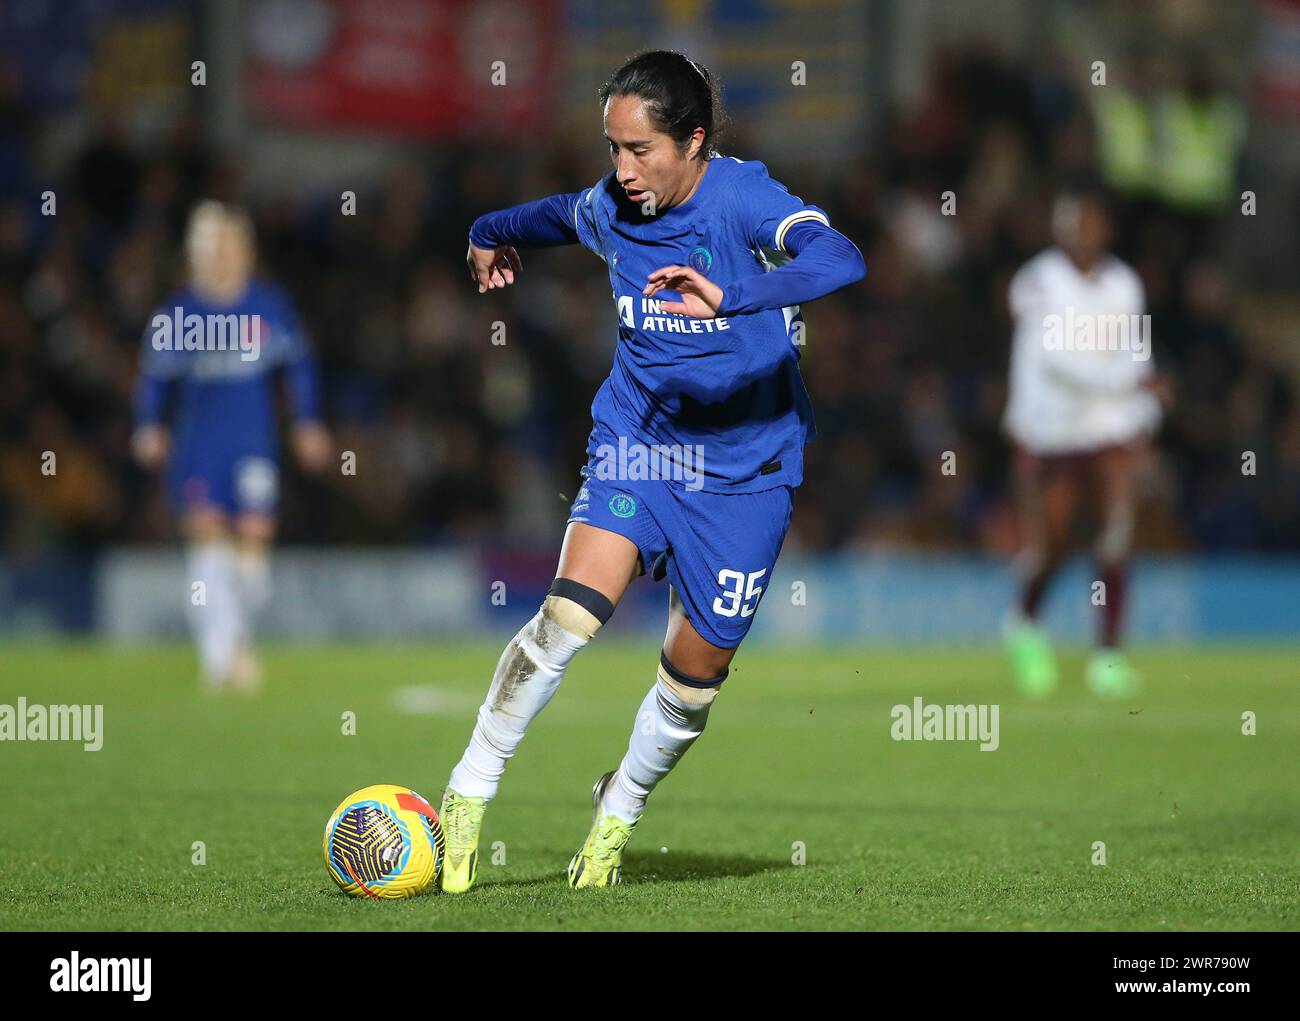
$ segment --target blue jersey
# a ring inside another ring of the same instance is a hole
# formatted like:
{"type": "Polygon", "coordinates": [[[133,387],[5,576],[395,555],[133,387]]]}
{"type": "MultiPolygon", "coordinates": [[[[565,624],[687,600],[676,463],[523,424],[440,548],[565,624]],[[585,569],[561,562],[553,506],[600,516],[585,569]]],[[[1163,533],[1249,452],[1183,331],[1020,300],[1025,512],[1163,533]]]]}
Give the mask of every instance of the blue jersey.
{"type": "Polygon", "coordinates": [[[792,226],[810,220],[830,226],[825,212],[802,201],[769,176],[763,163],[715,155],[710,159],[694,195],[685,203],[648,217],[628,197],[612,172],[575,199],[573,214],[578,240],[606,262],[619,321],[613,371],[595,397],[589,452],[621,442],[700,451],[704,491],[750,493],[802,482],[803,445],[815,435],[811,406],[798,370],[797,330],[802,329],[798,305],[706,319],[662,312],[660,300],[680,300],[678,293],[666,290],[649,299],[642,296],[648,274],[664,265],[687,264],[723,288],[770,269],[787,256],[783,241],[792,226]]]}
{"type": "Polygon", "coordinates": [[[170,417],[177,452],[225,451],[274,459],[278,449],[274,382],[279,369],[286,375],[295,416],[302,421],[321,418],[317,369],[297,316],[287,296],[276,286],[254,279],[241,299],[228,306],[215,306],[189,288],[173,294],[155,311],[144,331],[136,405],[137,425],[160,424],[170,417]],[[245,317],[240,347],[239,317],[245,317]]]}
{"type": "Polygon", "coordinates": [[[542,246],[580,242],[606,261],[619,323],[613,370],[594,400],[589,456],[568,520],[622,535],[636,545],[642,567],[657,580],[668,576],[698,634],[717,647],[735,648],[752,623],[791,520],[794,487],[802,480],[802,447],[814,434],[810,404],[797,368],[801,321],[797,302],[813,300],[861,278],[867,269],[855,244],[831,228],[824,211],[804,203],[770,178],[763,164],[714,155],[689,201],[649,217],[627,197],[612,172],[587,191],[552,196],[479,216],[470,228],[470,245],[483,251],[511,245],[542,246]],[[668,265],[687,265],[722,288],[722,299],[713,318],[698,318],[664,312],[662,305],[681,296],[665,290],[652,299],[642,297],[649,273],[668,265]]]}

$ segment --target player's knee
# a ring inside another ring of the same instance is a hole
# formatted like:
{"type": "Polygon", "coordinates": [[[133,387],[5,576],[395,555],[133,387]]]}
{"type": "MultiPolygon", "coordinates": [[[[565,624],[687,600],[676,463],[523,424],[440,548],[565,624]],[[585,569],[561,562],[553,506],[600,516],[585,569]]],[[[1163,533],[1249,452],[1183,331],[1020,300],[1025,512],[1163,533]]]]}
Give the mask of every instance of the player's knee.
{"type": "Polygon", "coordinates": [[[609,620],[614,611],[614,604],[604,595],[595,589],[570,579],[560,577],[554,580],[542,605],[542,615],[567,632],[587,641],[609,620]]]}
{"type": "Polygon", "coordinates": [[[1014,562],[1014,571],[1023,578],[1036,576],[1046,568],[1048,561],[1046,549],[1042,544],[1030,544],[1023,547],[1016,556],[1014,562]]]}
{"type": "Polygon", "coordinates": [[[192,543],[201,543],[225,541],[231,537],[228,519],[219,510],[199,509],[188,514],[182,527],[188,540],[192,543]]]}
{"type": "Polygon", "coordinates": [[[235,520],[235,533],[242,547],[267,547],[274,538],[275,526],[275,519],[269,515],[261,514],[242,514],[235,520]]]}
{"type": "Polygon", "coordinates": [[[1113,509],[1107,516],[1107,520],[1098,537],[1096,545],[1096,556],[1104,563],[1114,563],[1125,559],[1130,552],[1134,527],[1134,514],[1129,506],[1121,506],[1113,509]]]}
{"type": "Polygon", "coordinates": [[[666,653],[661,652],[661,661],[658,673],[658,680],[666,687],[687,707],[707,707],[711,705],[728,673],[727,669],[723,670],[720,676],[712,678],[700,678],[689,675],[676,668],[668,659],[666,653]]]}

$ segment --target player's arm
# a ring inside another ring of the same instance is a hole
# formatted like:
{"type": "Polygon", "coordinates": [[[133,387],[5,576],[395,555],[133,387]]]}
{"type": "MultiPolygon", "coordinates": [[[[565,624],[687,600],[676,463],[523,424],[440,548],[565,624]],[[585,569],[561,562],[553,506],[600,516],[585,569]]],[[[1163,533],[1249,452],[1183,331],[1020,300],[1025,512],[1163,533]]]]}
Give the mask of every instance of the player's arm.
{"type": "Polygon", "coordinates": [[[866,266],[861,252],[849,238],[819,220],[808,219],[793,223],[784,233],[779,245],[794,257],[789,262],[775,270],[746,277],[724,288],[718,315],[735,315],[802,304],[825,296],[865,277],[866,266]]]}
{"type": "Polygon", "coordinates": [[[854,243],[830,226],[825,212],[800,200],[762,170],[760,176],[735,189],[728,198],[730,214],[751,251],[775,250],[793,257],[775,270],[753,274],[721,287],[687,266],[665,266],[650,274],[644,294],[650,296],[665,288],[682,294],[681,302],[663,302],[664,311],[702,318],[743,314],[798,305],[822,297],[866,276],[865,261],[854,243]]]}
{"type": "Polygon", "coordinates": [[[513,284],[515,274],[522,271],[522,262],[515,247],[537,248],[578,243],[580,239],[577,207],[585,192],[551,196],[480,216],[470,228],[467,261],[472,281],[477,285],[480,292],[513,284]]]}
{"type": "Polygon", "coordinates": [[[174,350],[158,350],[152,343],[154,332],[152,317],[144,332],[133,404],[134,427],[131,439],[132,452],[138,462],[147,469],[155,469],[165,462],[170,451],[170,436],[166,423],[175,391],[182,353],[174,350]]]}
{"type": "Polygon", "coordinates": [[[745,314],[797,305],[823,297],[863,278],[866,272],[865,261],[852,241],[820,221],[811,220],[796,223],[784,234],[782,250],[792,255],[792,260],[772,271],[748,276],[723,288],[713,283],[688,266],[665,266],[650,274],[644,293],[648,298],[664,288],[682,293],[682,302],[662,302],[663,311],[704,318],[745,314]]]}
{"type": "Polygon", "coordinates": [[[1076,390],[1097,394],[1118,395],[1131,392],[1143,387],[1144,381],[1154,373],[1150,360],[1139,360],[1130,352],[1119,350],[1106,352],[1104,357],[1098,357],[1093,352],[1074,350],[1059,350],[1045,349],[1043,364],[1046,372],[1076,390]]]}
{"type": "Polygon", "coordinates": [[[319,367],[300,321],[286,296],[278,316],[282,337],[280,352],[280,367],[283,372],[293,418],[292,442],[296,458],[306,470],[320,472],[327,466],[332,454],[332,441],[323,417],[319,367]]]}

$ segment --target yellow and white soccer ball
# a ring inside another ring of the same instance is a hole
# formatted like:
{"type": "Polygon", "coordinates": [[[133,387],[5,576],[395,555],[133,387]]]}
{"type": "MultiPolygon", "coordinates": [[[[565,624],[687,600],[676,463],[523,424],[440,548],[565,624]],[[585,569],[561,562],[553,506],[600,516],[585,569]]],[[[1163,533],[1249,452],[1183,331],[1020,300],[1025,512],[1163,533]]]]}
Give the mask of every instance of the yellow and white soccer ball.
{"type": "Polygon", "coordinates": [[[439,817],[427,800],[407,787],[380,783],[359,790],[345,798],[326,823],[323,842],[324,861],[335,882],[350,896],[395,899],[417,895],[432,887],[436,890],[446,845],[439,817]]]}

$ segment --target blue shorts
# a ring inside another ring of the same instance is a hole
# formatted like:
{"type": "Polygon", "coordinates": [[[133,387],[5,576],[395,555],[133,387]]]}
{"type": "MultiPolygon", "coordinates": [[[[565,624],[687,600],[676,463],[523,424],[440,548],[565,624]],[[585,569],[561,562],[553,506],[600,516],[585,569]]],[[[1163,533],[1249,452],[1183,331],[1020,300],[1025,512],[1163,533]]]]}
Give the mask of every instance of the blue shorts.
{"type": "Polygon", "coordinates": [[[178,448],[173,455],[169,472],[169,493],[173,506],[179,514],[206,508],[217,508],[232,516],[243,514],[275,514],[279,492],[279,468],[275,458],[244,446],[192,445],[178,448]]]}
{"type": "Polygon", "coordinates": [[[687,489],[679,483],[665,480],[623,481],[598,479],[589,465],[582,469],[583,482],[567,518],[625,536],[639,548],[643,568],[657,581],[666,575],[681,599],[687,618],[702,637],[718,647],[735,648],[744,639],[768,583],[792,517],[793,489],[787,485],[756,493],[726,494],[687,489]]]}

